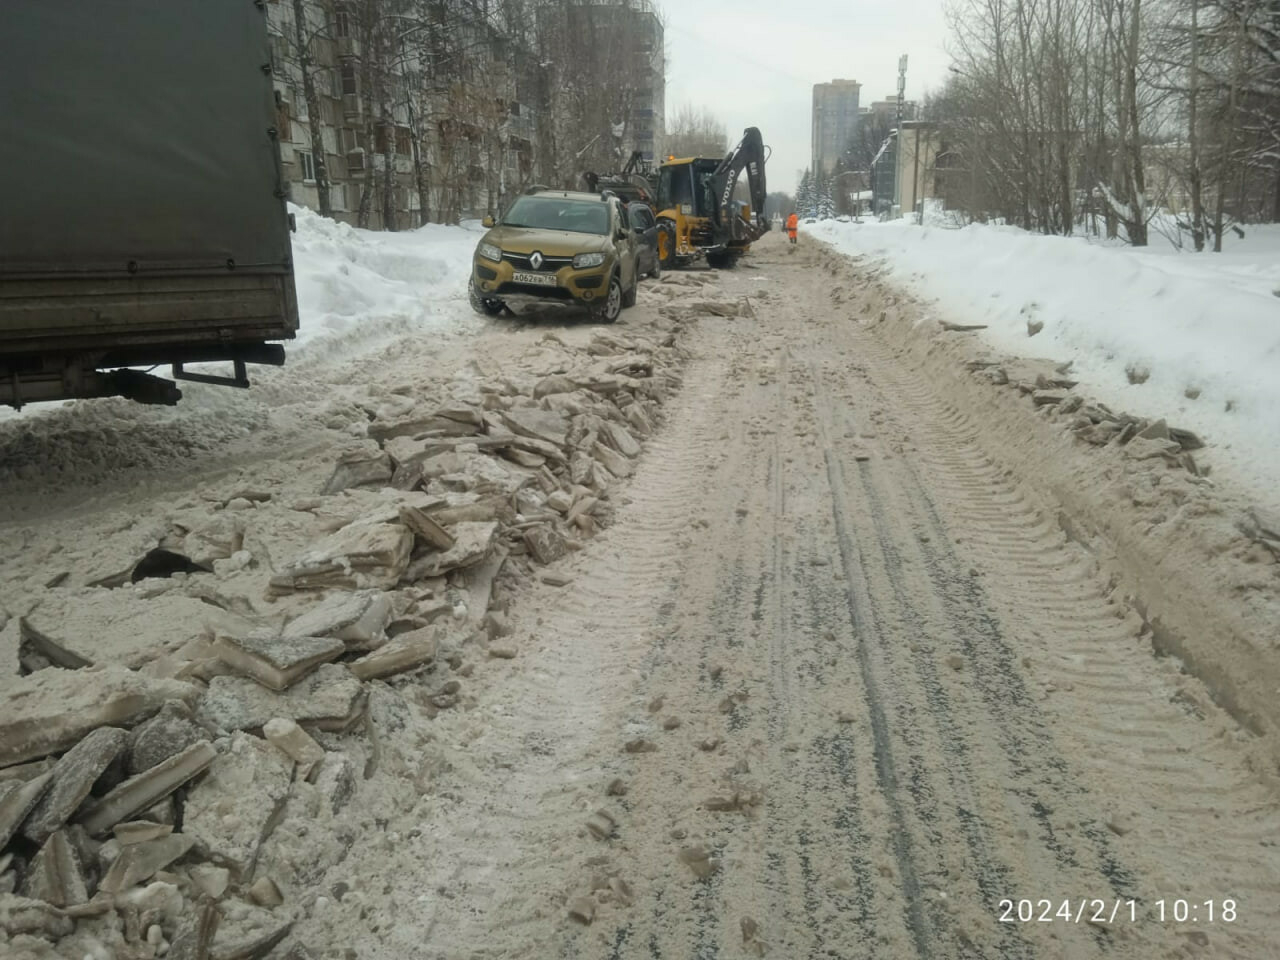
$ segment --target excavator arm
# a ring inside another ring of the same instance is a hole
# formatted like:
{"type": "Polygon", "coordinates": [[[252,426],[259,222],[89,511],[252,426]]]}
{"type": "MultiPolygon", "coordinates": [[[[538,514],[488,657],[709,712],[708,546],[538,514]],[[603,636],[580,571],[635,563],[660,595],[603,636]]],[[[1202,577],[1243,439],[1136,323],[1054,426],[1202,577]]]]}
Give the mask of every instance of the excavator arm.
{"type": "Polygon", "coordinates": [[[650,170],[650,164],[640,150],[633,151],[627,163],[620,173],[610,174],[598,174],[594,172],[584,172],[583,177],[589,191],[594,193],[606,189],[614,190],[625,201],[641,200],[652,205],[655,201],[656,188],[655,177],[650,170]]]}
{"type": "Polygon", "coordinates": [[[736,240],[754,240],[768,230],[770,225],[764,215],[766,196],[765,165],[766,153],[759,128],[749,127],[736,147],[728,153],[711,175],[710,183],[716,199],[713,215],[718,227],[736,240]],[[743,170],[747,173],[751,207],[755,222],[749,223],[738,216],[733,199],[734,188],[743,170]]]}
{"type": "Polygon", "coordinates": [[[622,176],[627,177],[634,174],[647,175],[649,171],[649,163],[645,160],[644,155],[641,150],[635,150],[631,154],[627,163],[622,171],[622,176]]]}

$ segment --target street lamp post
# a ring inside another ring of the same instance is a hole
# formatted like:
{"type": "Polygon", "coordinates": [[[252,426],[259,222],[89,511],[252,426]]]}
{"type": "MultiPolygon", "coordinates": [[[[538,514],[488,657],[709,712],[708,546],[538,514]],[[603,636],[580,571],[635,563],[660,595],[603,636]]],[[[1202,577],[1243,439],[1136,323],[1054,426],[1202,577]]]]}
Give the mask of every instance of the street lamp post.
{"type": "Polygon", "coordinates": [[[894,157],[894,206],[900,213],[901,203],[901,167],[903,144],[903,123],[905,80],[908,60],[908,56],[904,54],[899,57],[899,65],[897,95],[897,140],[894,157]]]}

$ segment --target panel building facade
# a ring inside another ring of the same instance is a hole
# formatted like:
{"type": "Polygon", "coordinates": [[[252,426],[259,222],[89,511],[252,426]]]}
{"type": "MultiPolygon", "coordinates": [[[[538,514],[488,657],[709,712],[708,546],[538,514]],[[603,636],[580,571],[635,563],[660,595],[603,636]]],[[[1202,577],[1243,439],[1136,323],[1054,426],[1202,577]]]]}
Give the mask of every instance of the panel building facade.
{"type": "Polygon", "coordinates": [[[485,0],[433,0],[416,8],[414,19],[399,16],[392,0],[266,0],[280,152],[291,201],[319,210],[321,181],[327,181],[331,216],[377,229],[405,229],[426,221],[447,222],[499,212],[525,187],[535,182],[578,187],[588,160],[607,170],[637,148],[652,158],[663,142],[665,83],[662,24],[648,0],[581,0],[542,8],[538,30],[497,21],[485,0]],[[555,12],[559,20],[544,23],[544,15],[555,12]]]}

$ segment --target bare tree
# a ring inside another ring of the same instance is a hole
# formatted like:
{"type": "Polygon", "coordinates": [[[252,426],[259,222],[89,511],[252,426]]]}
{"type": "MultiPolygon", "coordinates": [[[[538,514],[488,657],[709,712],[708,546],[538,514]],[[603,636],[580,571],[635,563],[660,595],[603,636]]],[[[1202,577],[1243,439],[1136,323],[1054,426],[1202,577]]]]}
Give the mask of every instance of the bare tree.
{"type": "MultiPolygon", "coordinates": [[[[295,27],[295,49],[303,87],[304,98],[308,108],[308,123],[317,193],[319,212],[324,216],[333,216],[330,196],[330,184],[323,133],[323,111],[317,87],[316,69],[311,52],[311,45],[318,31],[309,30],[307,12],[303,0],[293,0],[295,27]]],[[[328,26],[327,18],[321,21],[325,30],[328,26]]]]}
{"type": "Polygon", "coordinates": [[[697,156],[712,157],[722,156],[728,152],[728,136],[726,126],[707,108],[696,108],[690,104],[686,103],[678,107],[669,123],[664,154],[685,157],[697,156]]]}
{"type": "Polygon", "coordinates": [[[1124,235],[1134,246],[1147,244],[1150,225],[1162,208],[1175,214],[1176,232],[1188,233],[1194,249],[1221,248],[1222,237],[1236,222],[1280,218],[1280,5],[1272,0],[955,0],[949,11],[955,74],[929,106],[945,140],[947,199],[977,217],[999,217],[1030,229],[1068,234],[1082,227],[1099,232],[1101,216],[1108,236],[1124,235]]]}
{"type": "Polygon", "coordinates": [[[548,182],[567,187],[579,187],[583,170],[615,170],[626,158],[627,148],[634,143],[635,110],[655,97],[648,68],[653,57],[661,54],[652,50],[655,38],[645,33],[656,20],[645,0],[618,0],[608,3],[584,3],[579,0],[534,0],[537,23],[535,42],[544,72],[544,120],[540,129],[542,174],[548,182]]]}
{"type": "Polygon", "coordinates": [[[883,113],[871,113],[860,118],[859,122],[850,138],[843,155],[838,162],[837,169],[869,173],[872,164],[884,143],[895,127],[892,118],[883,113]]]}

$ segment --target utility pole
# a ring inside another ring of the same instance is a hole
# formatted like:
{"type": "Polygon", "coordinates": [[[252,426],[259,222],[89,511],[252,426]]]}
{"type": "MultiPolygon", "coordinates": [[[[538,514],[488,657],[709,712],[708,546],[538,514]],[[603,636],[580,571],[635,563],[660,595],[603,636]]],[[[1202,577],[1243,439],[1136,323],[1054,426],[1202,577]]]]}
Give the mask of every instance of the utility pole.
{"type": "Polygon", "coordinates": [[[914,214],[917,203],[919,206],[919,211],[916,220],[917,225],[923,225],[923,204],[919,196],[919,174],[920,160],[919,156],[920,144],[920,131],[919,120],[917,119],[917,125],[913,130],[913,188],[912,197],[914,214]]]}
{"type": "Polygon", "coordinates": [[[897,127],[896,142],[894,154],[894,208],[900,212],[901,204],[901,169],[903,145],[903,123],[905,80],[908,60],[908,56],[904,54],[899,57],[898,83],[897,90],[897,127]]]}

